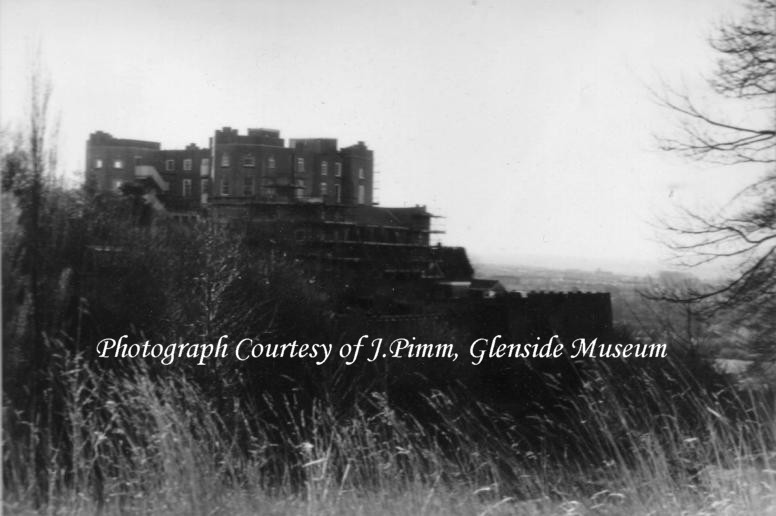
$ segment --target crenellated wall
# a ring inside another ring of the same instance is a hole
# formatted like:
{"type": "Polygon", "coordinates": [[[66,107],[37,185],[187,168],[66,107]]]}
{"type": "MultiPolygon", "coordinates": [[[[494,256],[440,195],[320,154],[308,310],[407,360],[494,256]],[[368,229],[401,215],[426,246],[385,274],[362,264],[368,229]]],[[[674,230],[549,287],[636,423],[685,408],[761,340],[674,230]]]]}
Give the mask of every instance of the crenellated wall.
{"type": "Polygon", "coordinates": [[[611,298],[609,293],[570,292],[550,292],[541,291],[524,294],[513,292],[506,295],[510,325],[509,331],[512,335],[529,338],[536,337],[544,338],[556,334],[567,340],[581,337],[592,338],[608,335],[612,329],[612,317],[611,298]]]}

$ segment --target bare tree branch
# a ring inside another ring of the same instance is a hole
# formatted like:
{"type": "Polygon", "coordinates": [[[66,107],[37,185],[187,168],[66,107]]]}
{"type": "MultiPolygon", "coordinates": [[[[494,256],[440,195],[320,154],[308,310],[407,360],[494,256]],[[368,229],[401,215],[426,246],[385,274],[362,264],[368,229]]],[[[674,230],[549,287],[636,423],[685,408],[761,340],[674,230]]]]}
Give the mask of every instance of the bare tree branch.
{"type": "Polygon", "coordinates": [[[689,94],[664,85],[661,93],[652,92],[658,103],[679,117],[678,135],[658,137],[659,146],[664,150],[677,153],[690,159],[729,165],[754,164],[766,165],[765,176],[733,195],[730,202],[715,213],[705,215],[686,209],[680,209],[681,220],[663,224],[669,235],[666,244],[686,266],[695,266],[717,262],[732,266],[732,276],[716,285],[686,284],[682,288],[657,286],[642,294],[646,299],[691,305],[700,304],[709,312],[733,311],[738,315],[731,319],[757,326],[758,335],[764,335],[762,322],[776,330],[776,0],[754,0],[748,5],[747,18],[723,24],[710,41],[711,47],[719,53],[716,72],[708,81],[711,91],[721,98],[713,106],[700,104],[689,94]],[[737,115],[718,113],[733,106],[737,115]]]}

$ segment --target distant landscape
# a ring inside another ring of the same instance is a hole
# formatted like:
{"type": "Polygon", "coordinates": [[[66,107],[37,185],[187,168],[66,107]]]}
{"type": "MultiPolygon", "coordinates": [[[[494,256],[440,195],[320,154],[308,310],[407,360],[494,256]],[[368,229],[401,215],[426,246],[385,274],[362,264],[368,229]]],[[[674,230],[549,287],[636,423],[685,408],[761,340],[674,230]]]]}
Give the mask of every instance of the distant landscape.
{"type": "Polygon", "coordinates": [[[642,296],[658,286],[685,282],[700,283],[700,279],[690,272],[664,271],[643,275],[623,274],[601,269],[593,270],[552,268],[527,265],[514,265],[474,262],[476,277],[498,280],[507,290],[527,293],[532,291],[607,292],[611,294],[614,325],[625,328],[644,340],[655,339],[682,343],[695,346],[704,353],[719,358],[741,360],[747,360],[750,356],[745,349],[749,335],[745,329],[735,327],[729,318],[708,319],[685,306],[649,300],[642,296]]]}

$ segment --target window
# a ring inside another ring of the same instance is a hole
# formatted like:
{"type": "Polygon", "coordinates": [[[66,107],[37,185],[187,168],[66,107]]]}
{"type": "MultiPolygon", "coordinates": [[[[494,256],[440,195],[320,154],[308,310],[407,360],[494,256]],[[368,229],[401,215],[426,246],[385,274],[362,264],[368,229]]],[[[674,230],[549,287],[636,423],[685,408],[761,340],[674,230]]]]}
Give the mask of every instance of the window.
{"type": "Polygon", "coordinates": [[[208,171],[210,162],[209,158],[203,158],[201,161],[201,167],[200,167],[202,171],[208,171]]]}
{"type": "Polygon", "coordinates": [[[342,173],[342,164],[338,162],[336,162],[335,165],[335,177],[341,177],[342,173]]]}
{"type": "Polygon", "coordinates": [[[304,158],[299,156],[296,160],[296,172],[303,172],[305,171],[305,167],[304,158]]]}
{"type": "Polygon", "coordinates": [[[165,161],[165,170],[168,171],[174,171],[175,167],[174,164],[174,160],[170,159],[166,160],[165,161]]]}
{"type": "Polygon", "coordinates": [[[269,169],[275,169],[276,165],[274,156],[269,156],[267,161],[267,165],[269,169]]]}
{"type": "Polygon", "coordinates": [[[191,171],[193,167],[193,160],[189,158],[183,160],[183,170],[186,171],[191,171]]]}
{"type": "Polygon", "coordinates": [[[358,203],[360,204],[364,204],[365,202],[365,189],[364,185],[359,185],[358,188],[358,203]]]}
{"type": "Polygon", "coordinates": [[[359,170],[359,179],[365,179],[365,176],[363,167],[360,167],[359,170]]]}
{"type": "Polygon", "coordinates": [[[304,180],[300,180],[302,179],[296,181],[296,187],[297,185],[296,192],[296,198],[300,198],[304,196],[304,190],[305,184],[304,180]]]}
{"type": "Polygon", "coordinates": [[[100,169],[103,168],[103,160],[101,159],[95,159],[94,162],[94,168],[100,169]]]}
{"type": "Polygon", "coordinates": [[[320,185],[320,194],[323,196],[327,195],[327,183],[323,182],[320,185]]]}
{"type": "Polygon", "coordinates": [[[221,166],[224,167],[229,167],[230,165],[230,158],[228,154],[223,154],[221,158],[221,166]]]}
{"type": "Polygon", "coordinates": [[[208,191],[208,179],[201,179],[200,183],[201,193],[202,195],[206,195],[208,191]]]}
{"type": "Polygon", "coordinates": [[[221,182],[221,195],[222,195],[226,196],[230,194],[230,186],[228,178],[224,178],[221,182]]]}
{"type": "Polygon", "coordinates": [[[336,201],[337,203],[341,203],[341,185],[337,184],[335,186],[335,191],[336,201]]]}
{"type": "Polygon", "coordinates": [[[192,193],[192,180],[190,179],[184,179],[182,183],[182,193],[183,197],[190,197],[192,193]]]}
{"type": "Polygon", "coordinates": [[[322,161],[321,164],[321,176],[327,176],[328,170],[328,165],[327,161],[322,161]]]}
{"type": "Polygon", "coordinates": [[[254,181],[253,177],[248,177],[244,178],[244,195],[247,196],[253,196],[254,194],[254,181]]]}
{"type": "Polygon", "coordinates": [[[255,167],[255,158],[251,155],[249,155],[242,158],[242,165],[245,167],[255,167]]]}
{"type": "Polygon", "coordinates": [[[124,164],[123,160],[119,159],[115,159],[113,163],[113,167],[116,169],[122,169],[124,168],[124,164]]]}
{"type": "Polygon", "coordinates": [[[118,192],[120,191],[123,184],[124,183],[120,180],[114,180],[113,183],[113,189],[118,192]]]}

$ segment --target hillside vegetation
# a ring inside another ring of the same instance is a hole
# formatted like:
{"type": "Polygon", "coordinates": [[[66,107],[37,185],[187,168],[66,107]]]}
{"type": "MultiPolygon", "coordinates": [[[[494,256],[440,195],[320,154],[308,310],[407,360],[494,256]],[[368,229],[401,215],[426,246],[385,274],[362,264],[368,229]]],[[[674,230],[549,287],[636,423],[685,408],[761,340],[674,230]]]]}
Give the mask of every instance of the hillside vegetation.
{"type": "MultiPolygon", "coordinates": [[[[668,359],[522,361],[502,371],[497,385],[489,372],[458,363],[442,367],[436,361],[386,361],[347,367],[339,360],[319,366],[299,360],[255,361],[216,360],[203,367],[184,360],[165,367],[158,360],[100,359],[95,350],[99,339],[127,334],[130,341],[209,341],[222,333],[280,342],[289,339],[340,344],[371,329],[366,319],[334,316],[331,293],[279,256],[246,247],[224,228],[204,222],[186,226],[159,221],[152,226],[139,225],[137,198],[45,188],[34,227],[23,196],[4,193],[3,218],[4,509],[9,513],[296,514],[764,514],[775,511],[773,399],[768,391],[739,391],[692,350],[671,345],[668,359]]],[[[454,325],[440,322],[430,326],[410,322],[391,331],[436,341],[461,339],[454,325]]],[[[616,338],[625,343],[630,337],[624,329],[616,338]]]]}

